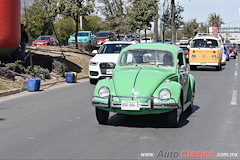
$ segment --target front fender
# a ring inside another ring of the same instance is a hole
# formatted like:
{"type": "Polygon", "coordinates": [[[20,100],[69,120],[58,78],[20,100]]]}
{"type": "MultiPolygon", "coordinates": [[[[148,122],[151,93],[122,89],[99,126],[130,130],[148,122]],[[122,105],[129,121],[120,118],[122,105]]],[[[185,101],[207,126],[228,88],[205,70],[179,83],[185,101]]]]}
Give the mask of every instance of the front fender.
{"type": "Polygon", "coordinates": [[[108,87],[110,91],[110,94],[114,94],[115,96],[115,92],[113,83],[112,79],[105,79],[98,81],[98,82],[95,87],[94,92],[94,96],[99,96],[98,93],[99,89],[104,86],[108,87]]]}
{"type": "Polygon", "coordinates": [[[182,90],[182,85],[180,83],[173,81],[169,81],[171,82],[163,82],[156,90],[153,95],[155,97],[159,97],[159,93],[161,89],[166,88],[170,90],[171,94],[171,98],[175,99],[176,103],[178,103],[179,102],[182,90]]]}

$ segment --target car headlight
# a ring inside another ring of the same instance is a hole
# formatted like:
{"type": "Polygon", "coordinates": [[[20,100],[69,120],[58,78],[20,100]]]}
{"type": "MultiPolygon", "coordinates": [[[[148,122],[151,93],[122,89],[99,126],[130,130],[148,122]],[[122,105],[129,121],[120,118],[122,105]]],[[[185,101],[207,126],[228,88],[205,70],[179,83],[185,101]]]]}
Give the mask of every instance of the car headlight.
{"type": "Polygon", "coordinates": [[[89,61],[91,62],[89,63],[91,66],[95,66],[98,65],[98,62],[89,61]]]}
{"type": "Polygon", "coordinates": [[[169,100],[171,97],[171,91],[169,89],[165,88],[164,88],[160,90],[159,94],[159,98],[162,100],[169,100]]]}
{"type": "Polygon", "coordinates": [[[110,92],[108,87],[104,86],[100,88],[98,92],[98,93],[100,97],[106,97],[110,95],[110,92]]]}

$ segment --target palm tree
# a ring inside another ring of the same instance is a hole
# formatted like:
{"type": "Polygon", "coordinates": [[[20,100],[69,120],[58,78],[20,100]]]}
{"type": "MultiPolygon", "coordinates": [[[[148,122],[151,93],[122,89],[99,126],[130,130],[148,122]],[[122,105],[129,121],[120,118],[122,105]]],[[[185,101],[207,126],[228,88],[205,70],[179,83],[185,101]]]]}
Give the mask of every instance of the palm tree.
{"type": "Polygon", "coordinates": [[[215,13],[216,12],[209,14],[208,18],[208,22],[210,26],[220,28],[222,23],[223,25],[224,23],[220,15],[215,13]]]}

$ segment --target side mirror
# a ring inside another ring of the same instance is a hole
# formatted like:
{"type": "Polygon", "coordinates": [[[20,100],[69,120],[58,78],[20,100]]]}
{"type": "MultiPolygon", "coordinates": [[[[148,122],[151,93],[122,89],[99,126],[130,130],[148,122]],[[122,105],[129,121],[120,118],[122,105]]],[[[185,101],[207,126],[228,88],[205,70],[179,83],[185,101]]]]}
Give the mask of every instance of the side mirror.
{"type": "Polygon", "coordinates": [[[180,68],[180,70],[187,71],[187,69],[188,69],[186,65],[181,65],[180,68]]]}
{"type": "Polygon", "coordinates": [[[93,50],[92,53],[93,54],[97,54],[99,52],[97,50],[93,50]]]}

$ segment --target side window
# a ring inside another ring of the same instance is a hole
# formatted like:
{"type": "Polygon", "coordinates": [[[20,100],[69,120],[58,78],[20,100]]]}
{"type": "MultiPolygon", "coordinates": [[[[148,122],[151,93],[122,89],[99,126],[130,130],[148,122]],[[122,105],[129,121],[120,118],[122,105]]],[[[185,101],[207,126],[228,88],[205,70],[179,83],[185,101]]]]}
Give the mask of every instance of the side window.
{"type": "Polygon", "coordinates": [[[184,62],[183,56],[183,53],[181,51],[178,55],[178,65],[179,69],[182,65],[186,64],[184,62]]]}

